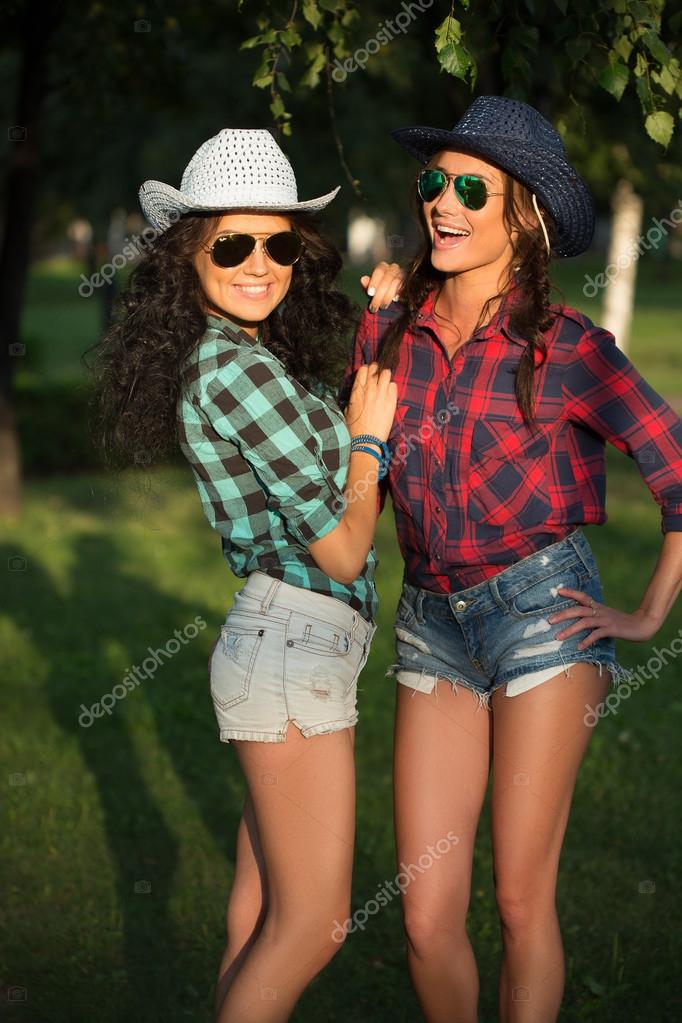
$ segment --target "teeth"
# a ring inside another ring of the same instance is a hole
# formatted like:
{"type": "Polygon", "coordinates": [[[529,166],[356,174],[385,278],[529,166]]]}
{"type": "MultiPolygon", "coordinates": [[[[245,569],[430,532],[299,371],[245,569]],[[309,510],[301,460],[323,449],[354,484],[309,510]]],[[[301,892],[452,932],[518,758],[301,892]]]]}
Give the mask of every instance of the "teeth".
{"type": "Polygon", "coordinates": [[[236,285],[239,289],[247,292],[253,294],[262,294],[267,291],[268,285],[249,286],[245,285],[236,285]]]}
{"type": "Polygon", "coordinates": [[[458,236],[468,236],[469,232],[463,229],[461,229],[446,227],[442,225],[438,225],[436,229],[437,229],[439,233],[450,234],[458,236]]]}

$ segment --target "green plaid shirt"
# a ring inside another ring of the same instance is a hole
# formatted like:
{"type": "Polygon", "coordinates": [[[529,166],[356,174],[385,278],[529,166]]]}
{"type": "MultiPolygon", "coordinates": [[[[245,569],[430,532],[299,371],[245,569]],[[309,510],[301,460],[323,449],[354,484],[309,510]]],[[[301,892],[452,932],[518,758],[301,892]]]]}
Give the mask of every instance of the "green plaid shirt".
{"type": "Polygon", "coordinates": [[[307,546],[332,531],[340,521],[345,505],[344,494],[350,451],[350,438],[343,415],[330,393],[312,394],[287,374],[281,362],[264,347],[227,319],[208,315],[206,332],[183,366],[183,387],[177,410],[180,445],[191,466],[207,518],[222,537],[223,554],[234,574],[243,577],[255,569],[291,584],[340,599],[359,612],[367,621],[375,619],[378,604],[374,582],[376,555],[372,546],[363,573],[349,586],[338,583],[320,571],[307,546]]]}

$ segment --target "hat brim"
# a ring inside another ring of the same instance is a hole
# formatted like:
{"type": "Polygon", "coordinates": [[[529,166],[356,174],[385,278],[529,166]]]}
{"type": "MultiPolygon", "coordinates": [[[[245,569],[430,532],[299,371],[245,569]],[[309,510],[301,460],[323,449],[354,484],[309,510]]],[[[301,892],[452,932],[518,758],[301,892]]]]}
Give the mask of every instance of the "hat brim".
{"type": "Polygon", "coordinates": [[[539,201],[551,216],[556,226],[558,238],[553,250],[560,257],[576,256],[588,249],[594,235],[594,207],[588,187],[570,164],[563,158],[550,150],[526,143],[490,136],[476,138],[441,129],[418,126],[391,131],[391,136],[414,157],[425,164],[441,149],[453,148],[485,158],[513,176],[537,195],[539,201]]]}
{"type": "Polygon", "coordinates": [[[139,202],[145,217],[154,228],[161,233],[165,231],[184,214],[192,212],[220,212],[239,209],[244,209],[280,213],[302,211],[316,212],[324,209],[335,197],[340,189],[339,185],[332,191],[321,197],[296,203],[251,202],[247,204],[234,202],[220,205],[205,205],[194,203],[182,192],[160,181],[148,180],[139,188],[139,202]]]}

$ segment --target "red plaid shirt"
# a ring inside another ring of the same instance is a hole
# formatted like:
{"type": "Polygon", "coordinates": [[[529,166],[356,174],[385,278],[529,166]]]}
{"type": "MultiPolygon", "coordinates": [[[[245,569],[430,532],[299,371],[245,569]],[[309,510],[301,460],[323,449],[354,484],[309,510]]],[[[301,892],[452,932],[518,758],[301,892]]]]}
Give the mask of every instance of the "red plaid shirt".
{"type": "MultiPolygon", "coordinates": [[[[392,459],[389,474],[380,486],[380,508],[390,490],[407,581],[431,591],[452,592],[479,583],[526,556],[565,537],[579,525],[605,522],[605,440],[632,457],[662,512],[662,532],[682,530],[682,421],[617,347],[612,335],[572,308],[551,306],[556,319],[545,334],[547,360],[536,368],[537,426],[529,429],[521,417],[514,391],[515,372],[526,341],[511,329],[509,313],[512,296],[506,295],[493,319],[460,347],[450,361],[438,333],[431,294],[421,308],[414,331],[405,332],[393,380],[398,384],[398,406],[389,441],[392,459]]],[[[361,364],[375,361],[383,334],[400,309],[363,313],[341,398],[346,398],[353,374],[361,364]]]]}

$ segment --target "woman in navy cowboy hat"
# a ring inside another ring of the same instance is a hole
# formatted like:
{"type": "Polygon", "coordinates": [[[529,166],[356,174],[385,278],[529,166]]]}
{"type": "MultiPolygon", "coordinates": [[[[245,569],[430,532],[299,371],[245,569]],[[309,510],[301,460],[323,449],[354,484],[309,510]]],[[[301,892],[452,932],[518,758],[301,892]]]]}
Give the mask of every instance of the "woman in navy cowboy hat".
{"type": "Polygon", "coordinates": [[[594,213],[588,189],[567,161],[559,134],[534,108],[511,99],[486,95],[475,100],[452,131],[413,126],[391,134],[422,165],[413,188],[424,244],[406,272],[402,307],[364,314],[357,336],[352,370],[370,361],[391,369],[398,388],[397,412],[389,439],[391,463],[387,480],[406,569],[395,623],[397,662],[387,670],[398,678],[395,739],[395,818],[398,861],[405,872],[428,856],[403,890],[409,969],[423,1012],[430,1023],[477,1020],[478,974],[466,928],[475,833],[492,765],[492,829],[495,886],[503,940],[499,1001],[501,1023],[551,1023],[557,1019],[564,985],[564,960],[555,900],[558,867],[576,776],[609,685],[629,685],[615,658],[615,638],[650,640],[663,623],[682,585],[682,422],[615,345],[614,337],[574,309],[549,303],[549,257],[578,255],[591,244],[594,213]],[[581,526],[605,521],[605,441],[632,456],[662,511],[663,542],[658,562],[637,608],[622,612],[604,604],[597,565],[581,526]]]}

